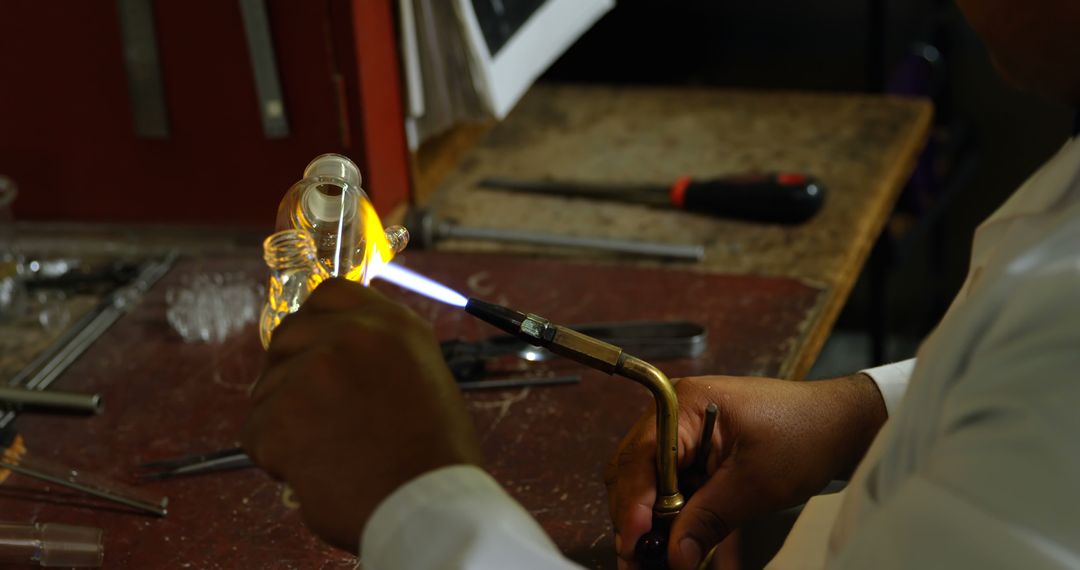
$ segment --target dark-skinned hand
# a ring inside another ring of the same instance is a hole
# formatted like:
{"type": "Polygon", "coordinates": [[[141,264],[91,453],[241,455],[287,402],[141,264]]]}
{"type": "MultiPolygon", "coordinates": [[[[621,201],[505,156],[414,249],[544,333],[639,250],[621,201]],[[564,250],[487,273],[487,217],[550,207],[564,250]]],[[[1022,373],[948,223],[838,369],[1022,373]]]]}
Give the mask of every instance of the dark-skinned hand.
{"type": "Polygon", "coordinates": [[[376,291],[345,280],[332,279],[322,283],[296,313],[286,318],[273,334],[262,372],[252,391],[253,409],[244,430],[243,446],[257,465],[292,488],[307,526],[328,543],[355,553],[364,527],[376,506],[397,488],[421,474],[448,465],[482,463],[478,442],[458,389],[447,368],[430,325],[404,306],[393,302],[376,291]]]}
{"type": "MultiPolygon", "coordinates": [[[[715,376],[682,379],[675,386],[679,401],[679,467],[687,470],[694,462],[705,409],[711,401],[720,408],[711,452],[706,463],[706,479],[672,523],[667,555],[672,570],[695,569],[704,555],[728,533],[750,518],[801,504],[825,487],[832,479],[851,473],[886,418],[884,403],[872,379],[860,374],[839,379],[809,382],[795,382],[761,378],[715,376]]],[[[656,447],[655,412],[644,415],[626,436],[608,466],[606,477],[610,512],[616,531],[616,546],[621,568],[636,568],[634,549],[639,537],[650,529],[656,477],[655,451],[656,447]]]]}

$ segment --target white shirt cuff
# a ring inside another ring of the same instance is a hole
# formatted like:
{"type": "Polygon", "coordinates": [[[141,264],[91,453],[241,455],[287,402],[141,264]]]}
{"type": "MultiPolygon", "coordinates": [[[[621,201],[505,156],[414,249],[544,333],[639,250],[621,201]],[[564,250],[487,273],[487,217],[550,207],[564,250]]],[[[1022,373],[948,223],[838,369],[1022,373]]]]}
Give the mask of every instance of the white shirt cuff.
{"type": "Polygon", "coordinates": [[[883,398],[889,417],[893,416],[898,409],[905,393],[917,359],[913,358],[906,360],[859,371],[869,376],[876,384],[883,398]]]}
{"type": "Polygon", "coordinates": [[[366,526],[361,540],[360,557],[365,570],[448,568],[579,568],[564,557],[537,523],[489,474],[475,466],[457,465],[442,468],[426,473],[400,487],[377,507],[366,526]]]}

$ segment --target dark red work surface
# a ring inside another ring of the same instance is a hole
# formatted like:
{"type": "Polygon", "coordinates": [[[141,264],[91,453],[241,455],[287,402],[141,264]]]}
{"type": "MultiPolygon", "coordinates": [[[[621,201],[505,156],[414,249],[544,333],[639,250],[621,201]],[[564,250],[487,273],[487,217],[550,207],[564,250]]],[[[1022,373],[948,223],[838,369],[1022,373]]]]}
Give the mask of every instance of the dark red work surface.
{"type": "MultiPolygon", "coordinates": [[[[261,350],[253,327],[221,345],[184,344],[165,322],[164,292],[184,273],[229,268],[262,277],[263,271],[257,254],[246,260],[184,261],[67,372],[57,387],[103,393],[107,412],[96,418],[25,416],[18,421],[32,453],[123,480],[139,462],[233,445],[247,409],[246,391],[258,369],[261,350]]],[[[783,361],[797,348],[806,323],[811,319],[821,291],[792,280],[700,274],[673,270],[586,266],[553,261],[494,256],[407,253],[403,263],[468,294],[533,312],[561,323],[608,320],[692,319],[708,326],[708,354],[696,360],[660,364],[672,376],[709,373],[777,375],[783,361]]],[[[567,555],[589,567],[615,567],[601,471],[622,434],[651,403],[646,391],[629,381],[589,371],[578,385],[468,394],[467,403],[474,416],[491,472],[532,512],[567,555]]],[[[321,544],[306,531],[278,484],[254,469],[157,483],[147,486],[171,497],[170,515],[164,519],[106,510],[31,501],[28,489],[41,489],[40,484],[15,475],[0,488],[0,520],[47,521],[100,526],[106,530],[106,568],[349,568],[355,560],[321,544]]],[[[496,332],[459,310],[381,285],[434,321],[441,338],[476,338],[496,332]]],[[[581,371],[575,365],[559,365],[560,370],[581,371]]]]}

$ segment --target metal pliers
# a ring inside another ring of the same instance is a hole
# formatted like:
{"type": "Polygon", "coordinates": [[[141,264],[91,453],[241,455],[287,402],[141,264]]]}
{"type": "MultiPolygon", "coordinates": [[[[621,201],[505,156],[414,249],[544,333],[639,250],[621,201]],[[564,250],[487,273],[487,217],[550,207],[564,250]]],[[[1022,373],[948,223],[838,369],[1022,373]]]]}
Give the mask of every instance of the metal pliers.
{"type": "Polygon", "coordinates": [[[248,468],[255,465],[242,448],[234,447],[216,451],[145,463],[139,466],[139,471],[135,474],[141,481],[152,481],[166,479],[173,477],[248,468]]]}
{"type": "MultiPolygon", "coordinates": [[[[629,321],[623,322],[581,324],[568,327],[579,332],[620,347],[640,358],[651,360],[669,360],[696,357],[703,353],[707,345],[707,332],[702,325],[687,321],[629,321]]],[[[515,360],[520,364],[545,361],[557,356],[546,350],[530,345],[515,337],[507,335],[499,335],[476,341],[452,340],[441,342],[443,355],[456,380],[463,383],[475,382],[486,377],[496,361],[508,359],[515,360]]]]}

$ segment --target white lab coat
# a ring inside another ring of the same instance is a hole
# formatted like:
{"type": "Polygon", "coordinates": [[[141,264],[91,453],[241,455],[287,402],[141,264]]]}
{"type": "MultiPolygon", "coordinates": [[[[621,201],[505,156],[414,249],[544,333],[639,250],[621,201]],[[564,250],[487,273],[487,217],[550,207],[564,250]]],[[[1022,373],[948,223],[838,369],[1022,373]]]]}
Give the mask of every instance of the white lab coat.
{"type": "MultiPolygon", "coordinates": [[[[870,370],[882,391],[890,416],[844,493],[811,500],[771,568],[1080,568],[1080,178],[1080,137],[1076,138],[1020,189],[976,233],[969,278],[944,319],[920,349],[917,361],[870,370]]],[[[403,486],[377,508],[360,543],[365,570],[450,568],[491,569],[573,568],[525,511],[480,469],[458,466],[429,473],[403,486]]]]}
{"type": "Polygon", "coordinates": [[[944,319],[921,347],[906,390],[900,390],[905,370],[885,368],[874,371],[890,410],[890,418],[841,496],[815,498],[804,511],[771,568],[1080,568],[1080,140],[1076,136],[976,231],[968,279],[944,319]]]}

